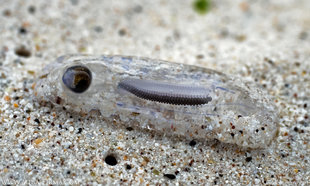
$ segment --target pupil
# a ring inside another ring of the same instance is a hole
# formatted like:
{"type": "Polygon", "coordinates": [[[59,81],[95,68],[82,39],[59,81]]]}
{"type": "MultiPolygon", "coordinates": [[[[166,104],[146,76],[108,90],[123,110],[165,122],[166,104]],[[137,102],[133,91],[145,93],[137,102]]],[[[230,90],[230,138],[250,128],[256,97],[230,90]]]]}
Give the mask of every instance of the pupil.
{"type": "Polygon", "coordinates": [[[91,83],[92,78],[90,70],[87,67],[83,66],[71,66],[73,67],[69,67],[65,72],[62,78],[64,85],[72,91],[76,93],[81,93],[86,91],[89,87],[91,83]]]}
{"type": "Polygon", "coordinates": [[[78,81],[76,85],[76,92],[81,92],[85,91],[88,87],[89,85],[89,81],[88,81],[84,79],[83,79],[79,81],[78,81]]]}

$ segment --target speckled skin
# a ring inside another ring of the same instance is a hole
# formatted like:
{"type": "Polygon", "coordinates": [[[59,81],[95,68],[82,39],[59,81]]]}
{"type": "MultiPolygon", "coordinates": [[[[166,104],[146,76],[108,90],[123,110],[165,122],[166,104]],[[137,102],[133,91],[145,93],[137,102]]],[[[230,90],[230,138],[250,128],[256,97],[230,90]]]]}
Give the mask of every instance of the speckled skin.
{"type": "Polygon", "coordinates": [[[59,58],[45,68],[36,85],[36,91],[37,97],[41,100],[50,101],[58,105],[65,106],[67,109],[79,112],[89,112],[92,110],[99,110],[103,117],[111,121],[116,120],[129,126],[136,126],[161,132],[174,135],[183,136],[187,138],[202,139],[217,139],[222,142],[236,144],[243,147],[254,148],[266,148],[276,134],[278,127],[276,110],[269,98],[263,92],[254,85],[212,70],[188,65],[172,63],[144,58],[123,56],[98,56],[76,55],[68,55],[59,58]],[[176,105],[156,102],[142,99],[117,88],[118,83],[127,78],[135,78],[147,80],[152,80],[176,84],[193,85],[207,88],[212,101],[204,105],[176,105]],[[75,93],[68,89],[63,83],[61,79],[65,70],[74,65],[82,65],[88,67],[92,73],[93,78],[92,83],[88,89],[82,93],[75,93]]]}

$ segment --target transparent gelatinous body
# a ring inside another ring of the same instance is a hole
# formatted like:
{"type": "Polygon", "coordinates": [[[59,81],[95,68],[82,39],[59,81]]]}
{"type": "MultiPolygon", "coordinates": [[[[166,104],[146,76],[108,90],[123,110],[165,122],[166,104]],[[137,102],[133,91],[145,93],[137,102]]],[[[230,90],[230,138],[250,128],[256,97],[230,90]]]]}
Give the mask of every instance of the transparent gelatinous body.
{"type": "Polygon", "coordinates": [[[36,85],[36,94],[39,99],[52,102],[78,112],[89,112],[93,110],[98,110],[108,120],[118,119],[123,125],[136,126],[164,133],[183,136],[190,139],[217,139],[222,142],[236,144],[243,147],[258,148],[267,147],[277,132],[277,112],[269,98],[258,88],[250,83],[246,83],[237,78],[229,77],[217,71],[189,65],[173,63],[145,58],[124,56],[103,56],[70,55],[60,57],[45,68],[36,85]],[[75,66],[86,68],[91,72],[91,83],[85,92],[74,92],[64,84],[63,79],[66,70],[75,66]]]}

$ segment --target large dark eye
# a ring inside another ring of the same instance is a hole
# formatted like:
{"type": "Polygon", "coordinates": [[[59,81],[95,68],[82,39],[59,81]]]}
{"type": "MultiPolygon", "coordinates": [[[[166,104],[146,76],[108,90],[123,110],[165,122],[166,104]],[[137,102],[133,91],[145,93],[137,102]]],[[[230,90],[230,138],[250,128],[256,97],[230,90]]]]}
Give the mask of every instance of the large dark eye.
{"type": "Polygon", "coordinates": [[[92,80],[92,76],[90,71],[87,67],[83,66],[71,66],[73,67],[69,67],[65,72],[62,78],[63,82],[66,86],[68,88],[74,92],[77,93],[81,93],[85,91],[89,88],[90,85],[92,80]]]}

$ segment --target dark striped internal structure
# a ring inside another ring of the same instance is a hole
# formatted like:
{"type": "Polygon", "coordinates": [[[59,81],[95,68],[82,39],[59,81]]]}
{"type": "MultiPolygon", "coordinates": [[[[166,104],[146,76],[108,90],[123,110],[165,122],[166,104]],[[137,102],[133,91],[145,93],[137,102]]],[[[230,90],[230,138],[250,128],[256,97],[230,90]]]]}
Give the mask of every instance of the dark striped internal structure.
{"type": "Polygon", "coordinates": [[[169,83],[153,81],[149,80],[133,79],[125,79],[118,84],[118,88],[126,91],[131,93],[140,98],[152,101],[163,103],[179,105],[199,105],[206,104],[213,99],[209,96],[210,89],[204,87],[187,85],[169,84],[169,83]]]}

